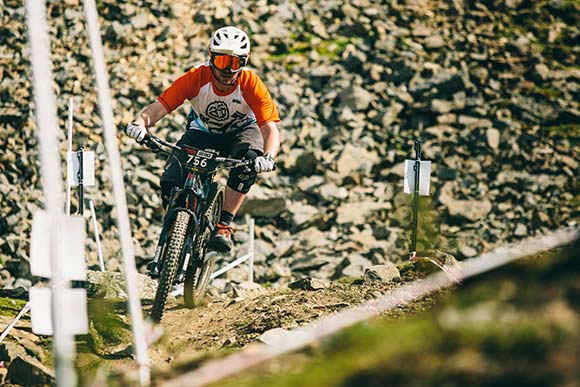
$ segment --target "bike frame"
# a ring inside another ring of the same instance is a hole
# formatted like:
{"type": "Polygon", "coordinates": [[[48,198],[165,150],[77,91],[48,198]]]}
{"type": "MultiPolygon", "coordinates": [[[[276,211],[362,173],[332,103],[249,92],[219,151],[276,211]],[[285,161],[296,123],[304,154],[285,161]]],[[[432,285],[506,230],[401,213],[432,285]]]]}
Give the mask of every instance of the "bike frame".
{"type": "Polygon", "coordinates": [[[210,188],[215,173],[205,174],[190,170],[187,177],[183,188],[175,187],[172,189],[161,233],[156,251],[159,251],[160,255],[155,257],[157,263],[163,252],[171,226],[178,211],[186,211],[191,215],[185,247],[179,263],[179,271],[177,275],[178,281],[182,280],[184,274],[190,259],[193,254],[192,247],[199,231],[211,226],[211,222],[203,217],[210,188]]]}
{"type": "MultiPolygon", "coordinates": [[[[188,168],[187,175],[183,188],[173,186],[167,206],[167,210],[164,219],[162,229],[155,252],[155,255],[151,263],[154,267],[152,271],[157,274],[161,272],[163,263],[159,259],[164,256],[167,239],[177,213],[181,211],[187,211],[190,215],[187,236],[178,266],[179,270],[176,276],[176,282],[182,281],[190,259],[199,259],[204,257],[193,256],[198,252],[193,251],[194,242],[209,227],[211,232],[213,228],[211,221],[203,216],[207,206],[207,201],[213,180],[217,170],[204,171],[204,159],[197,159],[195,154],[206,154],[210,153],[217,156],[216,150],[209,150],[201,151],[193,147],[173,145],[149,134],[144,141],[155,153],[159,152],[171,155],[176,155],[160,148],[159,145],[165,146],[181,153],[190,153],[186,163],[182,163],[188,168]]],[[[247,161],[222,157],[215,157],[216,160],[228,162],[240,165],[248,165],[247,161]]]]}

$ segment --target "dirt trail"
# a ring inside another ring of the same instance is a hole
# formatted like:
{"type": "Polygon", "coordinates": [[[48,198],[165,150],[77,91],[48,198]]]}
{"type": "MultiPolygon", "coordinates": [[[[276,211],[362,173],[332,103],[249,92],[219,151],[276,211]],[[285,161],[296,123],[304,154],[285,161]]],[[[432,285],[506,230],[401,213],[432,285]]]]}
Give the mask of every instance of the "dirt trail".
{"type": "MultiPolygon", "coordinates": [[[[266,289],[259,293],[248,294],[243,298],[223,298],[209,297],[206,305],[191,309],[184,307],[181,298],[170,303],[162,322],[164,333],[163,337],[151,347],[149,352],[154,377],[160,379],[196,367],[207,359],[237,350],[258,339],[261,334],[273,328],[293,329],[330,314],[374,298],[396,287],[400,286],[401,282],[363,284],[361,280],[351,282],[328,282],[324,288],[316,290],[293,290],[288,288],[266,289]]],[[[385,316],[393,318],[405,316],[429,308],[434,302],[436,295],[410,304],[393,309],[385,316]]],[[[127,362],[118,362],[111,364],[111,373],[126,372],[127,362]]]]}

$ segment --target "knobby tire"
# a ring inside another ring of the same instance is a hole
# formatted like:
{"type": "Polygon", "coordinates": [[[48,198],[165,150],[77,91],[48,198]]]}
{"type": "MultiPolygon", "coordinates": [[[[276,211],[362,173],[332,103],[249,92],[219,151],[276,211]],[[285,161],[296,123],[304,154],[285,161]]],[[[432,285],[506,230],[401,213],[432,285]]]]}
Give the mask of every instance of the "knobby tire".
{"type": "Polygon", "coordinates": [[[168,239],[168,245],[162,260],[163,264],[159,278],[158,285],[150,317],[154,322],[159,323],[164,313],[168,295],[172,288],[177,274],[180,257],[183,249],[186,237],[190,215],[184,211],[179,211],[175,218],[172,230],[168,239]]]}
{"type": "MultiPolygon", "coordinates": [[[[194,256],[187,268],[184,283],[184,302],[187,307],[191,308],[200,305],[204,298],[207,286],[209,284],[210,278],[215,262],[214,258],[205,260],[206,249],[205,247],[210,235],[210,230],[208,226],[196,239],[194,246],[194,256]]],[[[209,218],[214,227],[218,222],[223,207],[224,195],[224,188],[215,182],[211,185],[207,209],[204,215],[209,218]]]]}

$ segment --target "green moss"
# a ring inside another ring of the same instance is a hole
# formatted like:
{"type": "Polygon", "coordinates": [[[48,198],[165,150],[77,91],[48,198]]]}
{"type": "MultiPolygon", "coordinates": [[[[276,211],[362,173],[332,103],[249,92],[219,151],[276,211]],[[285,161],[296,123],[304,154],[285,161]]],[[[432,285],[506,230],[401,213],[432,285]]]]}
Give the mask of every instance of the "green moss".
{"type": "Polygon", "coordinates": [[[341,284],[352,285],[357,285],[362,283],[362,281],[360,277],[350,277],[346,276],[338,279],[337,282],[341,284]]]}
{"type": "Polygon", "coordinates": [[[99,299],[91,299],[88,304],[89,328],[89,335],[79,336],[85,346],[86,344],[88,350],[93,352],[100,356],[105,356],[122,357],[130,355],[130,348],[133,338],[131,328],[127,321],[127,314],[126,305],[123,301],[99,299]]]}
{"type": "Polygon", "coordinates": [[[580,195],[575,195],[571,201],[571,203],[570,203],[573,208],[580,208],[580,195]]]}
{"type": "Polygon", "coordinates": [[[277,54],[268,56],[268,60],[273,61],[284,61],[288,55],[301,56],[305,57],[314,49],[318,54],[331,60],[336,59],[349,43],[352,43],[352,39],[345,37],[340,37],[333,39],[322,40],[314,35],[312,34],[306,34],[300,35],[294,34],[292,39],[293,43],[288,49],[288,53],[277,54]]]}
{"type": "Polygon", "coordinates": [[[546,87],[535,87],[532,92],[536,94],[539,94],[549,99],[554,100],[560,97],[561,97],[562,93],[558,90],[552,88],[546,87]]]}
{"type": "Polygon", "coordinates": [[[580,7],[580,0],[563,0],[562,5],[563,8],[566,9],[570,8],[572,9],[576,9],[580,7]]]}
{"type": "Polygon", "coordinates": [[[560,136],[566,138],[578,138],[580,135],[580,124],[566,124],[562,125],[558,125],[545,127],[543,128],[552,135],[560,136]]]}
{"type": "Polygon", "coordinates": [[[524,33],[521,27],[513,25],[509,25],[505,26],[501,25],[496,25],[497,35],[498,38],[503,38],[512,39],[523,34],[524,33]]]}
{"type": "Polygon", "coordinates": [[[315,46],[316,50],[321,56],[326,57],[330,59],[334,59],[345,49],[347,45],[351,43],[351,39],[342,37],[344,38],[333,39],[329,40],[324,40],[315,46]]]}
{"type": "Polygon", "coordinates": [[[410,47],[407,41],[407,39],[403,37],[404,38],[400,38],[399,43],[400,44],[402,49],[408,49],[410,47]]]}
{"type": "Polygon", "coordinates": [[[18,299],[4,298],[0,298],[0,315],[4,316],[15,317],[20,312],[27,302],[28,301],[18,299]]]}

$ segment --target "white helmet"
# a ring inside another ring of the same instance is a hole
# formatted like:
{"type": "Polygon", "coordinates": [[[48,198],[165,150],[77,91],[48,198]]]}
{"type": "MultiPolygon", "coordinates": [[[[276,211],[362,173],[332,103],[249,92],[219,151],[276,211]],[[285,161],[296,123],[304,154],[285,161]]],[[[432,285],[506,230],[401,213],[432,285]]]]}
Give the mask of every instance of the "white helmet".
{"type": "Polygon", "coordinates": [[[218,29],[213,34],[210,40],[209,49],[210,53],[224,54],[240,56],[248,56],[250,53],[250,41],[247,34],[238,28],[231,26],[227,26],[218,29]]]}

